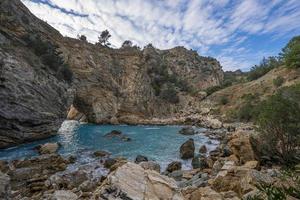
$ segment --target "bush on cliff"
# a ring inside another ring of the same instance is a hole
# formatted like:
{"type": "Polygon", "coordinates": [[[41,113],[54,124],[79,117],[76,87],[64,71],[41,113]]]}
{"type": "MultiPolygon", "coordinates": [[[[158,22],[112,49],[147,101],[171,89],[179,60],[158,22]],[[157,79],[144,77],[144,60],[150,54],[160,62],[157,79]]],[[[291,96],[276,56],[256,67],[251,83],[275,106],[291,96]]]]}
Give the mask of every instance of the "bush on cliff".
{"type": "Polygon", "coordinates": [[[292,68],[299,68],[300,66],[300,36],[295,36],[297,37],[293,37],[283,49],[281,55],[284,61],[286,66],[292,68]]]}
{"type": "Polygon", "coordinates": [[[300,146],[300,85],[296,85],[289,87],[283,88],[277,93],[261,103],[257,109],[259,112],[257,117],[255,121],[258,126],[258,129],[264,145],[269,149],[270,156],[278,155],[285,164],[289,164],[297,161],[296,156],[299,150],[300,146]]]}

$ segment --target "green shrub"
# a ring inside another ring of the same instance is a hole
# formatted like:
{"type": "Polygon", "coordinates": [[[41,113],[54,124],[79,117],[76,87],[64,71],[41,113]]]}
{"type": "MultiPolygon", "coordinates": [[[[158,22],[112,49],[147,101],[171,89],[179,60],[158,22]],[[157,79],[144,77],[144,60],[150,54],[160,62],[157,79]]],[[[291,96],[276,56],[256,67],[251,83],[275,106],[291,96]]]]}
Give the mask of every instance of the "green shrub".
{"type": "Polygon", "coordinates": [[[265,145],[273,152],[280,156],[283,161],[287,164],[295,162],[295,156],[297,152],[300,147],[300,108],[299,104],[300,100],[300,89],[299,85],[295,85],[297,86],[282,88],[277,94],[273,95],[259,105],[257,109],[259,112],[255,121],[259,128],[260,135],[263,140],[265,145]]]}
{"type": "Polygon", "coordinates": [[[220,85],[217,86],[213,86],[206,89],[205,92],[206,92],[208,96],[215,92],[220,90],[224,88],[220,85]]]}
{"type": "Polygon", "coordinates": [[[283,84],[284,80],[281,76],[276,77],[278,78],[273,79],[273,84],[275,87],[279,87],[283,84]]]}
{"type": "Polygon", "coordinates": [[[283,49],[281,55],[284,61],[286,66],[292,68],[299,68],[300,66],[300,36],[295,36],[297,37],[293,37],[283,49]]]}
{"type": "Polygon", "coordinates": [[[227,97],[223,96],[222,96],[220,100],[220,104],[222,105],[226,105],[229,101],[227,97]]]}

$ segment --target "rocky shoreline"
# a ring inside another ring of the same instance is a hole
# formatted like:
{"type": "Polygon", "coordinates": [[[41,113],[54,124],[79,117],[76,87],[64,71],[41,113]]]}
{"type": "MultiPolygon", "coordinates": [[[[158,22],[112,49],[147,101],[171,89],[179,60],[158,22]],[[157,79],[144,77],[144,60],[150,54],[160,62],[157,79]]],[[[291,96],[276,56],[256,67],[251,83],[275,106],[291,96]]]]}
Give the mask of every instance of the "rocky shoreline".
{"type": "Polygon", "coordinates": [[[260,194],[257,184],[276,184],[283,187],[295,184],[292,179],[282,180],[279,166],[261,166],[261,160],[256,154],[251,143],[251,136],[256,133],[248,125],[242,125],[232,128],[213,130],[206,134],[221,141],[217,149],[206,154],[205,148],[193,149],[197,154],[191,153],[193,169],[189,170],[182,170],[180,162],[171,162],[165,171],[161,172],[159,165],[143,156],[137,156],[135,163],[130,162],[123,158],[111,158],[108,152],[101,151],[93,153],[98,161],[84,165],[74,170],[69,170],[77,158],[71,157],[65,158],[55,153],[57,146],[47,144],[39,147],[40,156],[23,160],[5,161],[0,161],[0,194],[8,199],[84,199],[188,199],[192,200],[203,199],[211,200],[226,199],[246,199],[250,196],[260,194]]]}

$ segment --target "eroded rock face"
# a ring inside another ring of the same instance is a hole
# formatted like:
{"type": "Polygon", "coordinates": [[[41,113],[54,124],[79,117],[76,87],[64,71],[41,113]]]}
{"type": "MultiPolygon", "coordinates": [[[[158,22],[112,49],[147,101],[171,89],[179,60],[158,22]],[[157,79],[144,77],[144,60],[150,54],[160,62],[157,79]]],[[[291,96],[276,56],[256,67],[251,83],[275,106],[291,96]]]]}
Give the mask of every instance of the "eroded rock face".
{"type": "Polygon", "coordinates": [[[165,176],[161,175],[155,171],[151,170],[145,170],[140,166],[136,164],[132,163],[127,163],[122,166],[108,176],[106,182],[100,187],[95,196],[102,197],[113,200],[114,199],[131,199],[135,200],[146,199],[157,200],[164,199],[177,200],[184,199],[178,188],[174,180],[165,176]]]}
{"type": "Polygon", "coordinates": [[[0,148],[4,148],[25,142],[44,138],[55,135],[66,115],[66,111],[72,98],[72,91],[69,83],[65,80],[58,77],[55,71],[41,62],[41,57],[35,54],[32,49],[21,38],[28,35],[42,31],[61,37],[57,31],[51,29],[46,23],[42,22],[32,15],[29,11],[20,1],[14,0],[5,0],[0,3],[1,22],[0,27],[1,31],[0,42],[0,109],[0,148]],[[35,27],[30,26],[25,23],[30,21],[35,27]]]}

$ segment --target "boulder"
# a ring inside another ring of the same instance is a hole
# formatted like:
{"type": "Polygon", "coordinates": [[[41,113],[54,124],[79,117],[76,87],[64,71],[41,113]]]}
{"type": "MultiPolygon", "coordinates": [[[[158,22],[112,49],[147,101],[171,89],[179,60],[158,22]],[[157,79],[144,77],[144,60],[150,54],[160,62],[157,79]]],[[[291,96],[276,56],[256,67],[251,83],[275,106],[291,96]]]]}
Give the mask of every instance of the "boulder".
{"type": "Polygon", "coordinates": [[[160,165],[157,163],[153,161],[142,161],[144,162],[140,162],[139,164],[143,169],[148,170],[153,170],[158,172],[159,174],[160,172],[160,165]]]}
{"type": "Polygon", "coordinates": [[[145,162],[149,160],[148,159],[147,157],[142,155],[138,155],[135,160],[135,164],[136,162],[137,164],[141,162],[145,162]]]}
{"type": "Polygon", "coordinates": [[[239,160],[240,164],[243,164],[248,161],[256,160],[256,156],[251,144],[250,137],[251,137],[249,132],[238,131],[233,134],[228,143],[228,146],[231,152],[235,155],[236,155],[239,160]]]}
{"type": "Polygon", "coordinates": [[[95,197],[101,197],[105,199],[130,199],[134,200],[147,199],[155,200],[166,199],[170,199],[183,200],[183,197],[178,188],[174,179],[161,175],[153,170],[145,170],[139,165],[132,163],[128,162],[110,174],[108,176],[106,180],[95,194],[94,193],[95,197]]]}
{"type": "Polygon", "coordinates": [[[183,127],[179,132],[180,134],[185,135],[193,135],[197,133],[193,128],[194,127],[189,126],[187,127],[183,127]]]}
{"type": "Polygon", "coordinates": [[[108,169],[110,169],[113,165],[117,163],[117,160],[112,158],[109,158],[105,160],[104,163],[104,167],[108,169]]]}
{"type": "Polygon", "coordinates": [[[260,169],[259,162],[254,160],[252,161],[248,161],[243,165],[245,168],[254,169],[258,169],[259,170],[260,169]]]}
{"type": "Polygon", "coordinates": [[[0,171],[0,197],[7,197],[5,198],[10,199],[11,193],[10,178],[9,176],[5,174],[0,171]]]}
{"type": "Polygon", "coordinates": [[[198,168],[202,169],[209,168],[209,167],[206,157],[201,156],[197,156],[192,159],[192,163],[191,163],[193,167],[193,169],[197,169],[198,168]]]}
{"type": "Polygon", "coordinates": [[[181,145],[180,150],[180,156],[182,159],[186,159],[193,158],[194,156],[195,147],[194,144],[194,140],[192,139],[190,139],[188,140],[184,143],[181,145]]]}
{"type": "Polygon", "coordinates": [[[177,170],[181,170],[182,166],[181,162],[179,161],[174,161],[169,164],[168,165],[166,171],[170,172],[170,173],[177,170]]]}
{"type": "Polygon", "coordinates": [[[56,190],[52,196],[51,200],[77,200],[78,198],[78,196],[74,193],[68,190],[57,190],[57,192],[56,190]]]}
{"type": "Polygon", "coordinates": [[[206,145],[202,145],[199,149],[199,153],[205,154],[206,152],[207,154],[207,149],[206,145]]]}
{"type": "Polygon", "coordinates": [[[201,187],[191,193],[188,199],[193,200],[223,200],[223,199],[222,195],[209,187],[201,187]]]}
{"type": "Polygon", "coordinates": [[[49,154],[56,153],[59,148],[60,145],[57,143],[45,143],[47,144],[40,145],[36,147],[36,148],[40,155],[41,154],[49,154]]]}

